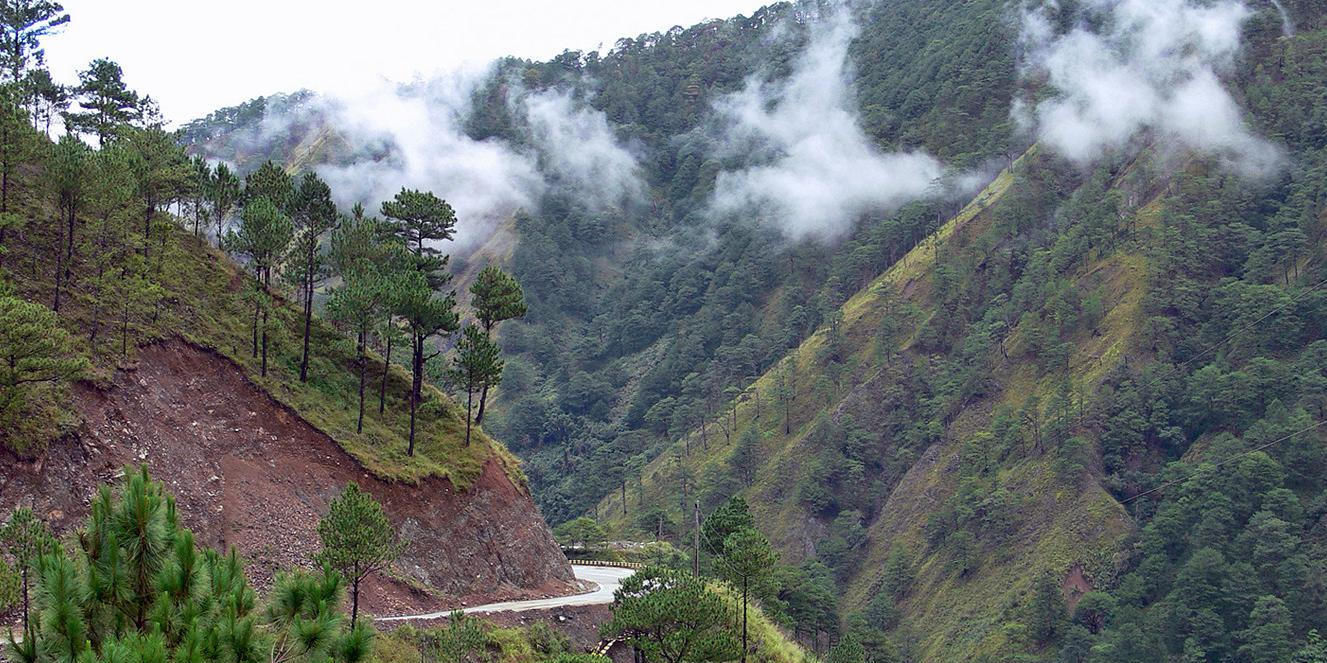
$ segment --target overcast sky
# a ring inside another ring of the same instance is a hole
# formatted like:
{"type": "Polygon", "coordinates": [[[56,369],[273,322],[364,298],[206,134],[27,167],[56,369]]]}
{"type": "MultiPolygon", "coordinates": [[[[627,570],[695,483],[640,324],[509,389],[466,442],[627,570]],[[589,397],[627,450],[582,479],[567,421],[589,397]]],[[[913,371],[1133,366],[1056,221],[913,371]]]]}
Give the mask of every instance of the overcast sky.
{"type": "Polygon", "coordinates": [[[352,3],[346,0],[63,0],[72,20],[63,33],[46,41],[48,63],[58,80],[76,82],[76,72],[96,57],[109,57],[122,65],[128,85],[157,99],[167,119],[174,125],[257,96],[305,88],[332,92],[351,89],[374,77],[402,80],[508,55],[544,60],[566,49],[609,49],[618,38],[752,12],[771,0],[376,0],[352,3]]]}

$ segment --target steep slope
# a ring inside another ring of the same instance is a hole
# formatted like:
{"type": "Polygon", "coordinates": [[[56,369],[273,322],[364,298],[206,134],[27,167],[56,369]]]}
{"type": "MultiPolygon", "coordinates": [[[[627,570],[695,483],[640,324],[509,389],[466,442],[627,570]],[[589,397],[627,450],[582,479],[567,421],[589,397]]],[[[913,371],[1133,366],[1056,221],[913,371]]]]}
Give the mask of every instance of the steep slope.
{"type": "Polygon", "coordinates": [[[407,607],[552,594],[574,589],[565,564],[524,487],[505,473],[500,457],[492,456],[463,491],[444,478],[426,477],[414,485],[383,480],[366,471],[333,440],[251,383],[238,366],[213,352],[177,339],[143,347],[134,367],[117,370],[105,389],[86,384],[75,390],[74,405],[85,422],[74,435],[55,443],[41,458],[26,462],[8,456],[9,469],[0,480],[0,509],[29,504],[61,533],[84,522],[91,496],[128,467],[143,463],[177,495],[181,519],[206,543],[223,550],[234,545],[249,562],[248,570],[264,586],[279,569],[310,565],[318,547],[317,522],[341,487],[353,480],[381,501],[408,545],[392,572],[393,580],[376,579],[366,593],[369,609],[385,615],[407,607]]]}
{"type": "MultiPolygon", "coordinates": [[[[402,602],[434,606],[439,598],[540,596],[574,589],[575,580],[532,501],[517,461],[501,444],[478,430],[466,445],[463,415],[447,395],[427,385],[420,408],[416,454],[406,455],[408,374],[372,356],[364,368],[370,384],[363,433],[356,433],[358,365],[353,341],[320,319],[313,320],[309,381],[298,380],[302,315],[276,293],[269,325],[270,347],[266,377],[250,348],[254,308],[249,277],[223,253],[175,225],[173,217],[157,212],[147,260],[130,244],[124,251],[152,288],[126,293],[115,263],[108,268],[91,233],[134,239],[142,212],[137,207],[127,226],[93,230],[126,217],[111,215],[100,221],[90,212],[79,223],[79,239],[59,316],[93,362],[94,374],[65,397],[73,408],[56,408],[67,422],[37,421],[34,430],[67,431],[55,439],[0,449],[0,509],[28,502],[63,532],[80,521],[95,487],[125,466],[143,462],[179,496],[182,515],[201,538],[217,545],[235,545],[257,562],[249,568],[262,579],[284,564],[308,562],[317,545],[316,524],[330,497],[351,479],[378,496],[411,544],[383,591],[382,610],[402,602]]],[[[63,249],[60,224],[30,223],[8,243],[4,275],[20,296],[40,303],[53,301],[52,257],[63,249]]],[[[43,173],[34,166],[9,181],[18,190],[33,192],[43,173]]],[[[37,219],[50,217],[41,197],[30,195],[22,213],[37,219]]]]}
{"type": "MultiPolygon", "coordinates": [[[[837,11],[838,4],[804,0],[774,4],[743,16],[622,39],[604,53],[569,52],[545,62],[504,59],[461,102],[431,98],[424,87],[396,91],[403,100],[461,120],[464,141],[501,145],[532,160],[546,186],[535,192],[499,252],[476,251],[471,264],[499,261],[524,283],[531,313],[502,330],[510,371],[486,422],[525,460],[538,501],[550,520],[561,523],[584,511],[612,486],[625,458],[654,456],[675,432],[668,429],[722,402],[725,389],[753,376],[747,355],[761,369],[823,323],[823,315],[887,265],[882,254],[908,248],[934,226],[930,205],[915,216],[914,228],[884,243],[855,227],[849,239],[867,244],[849,258],[827,243],[785,241],[777,228],[743,219],[716,219],[710,208],[720,174],[763,163],[777,148],[730,149],[743,139],[727,136],[730,120],[721,109],[757,87],[776,89],[799,67],[811,39],[837,11]],[[563,176],[560,161],[589,161],[607,143],[638,164],[640,195],[603,203],[605,193],[634,170],[613,162],[588,184],[563,176]],[[553,99],[562,110],[561,120],[586,146],[544,143],[527,104],[553,99]],[[577,134],[602,121],[605,135],[577,134]]],[[[859,116],[864,152],[923,150],[958,168],[975,167],[1009,151],[1008,108],[1014,92],[1013,32],[1006,23],[1005,2],[908,1],[853,4],[850,12],[861,36],[840,48],[848,114],[859,116]]],[[[409,132],[346,132],[353,150],[324,139],[341,129],[322,124],[335,118],[293,96],[252,102],[185,125],[184,137],[200,154],[255,165],[252,155],[272,156],[294,167],[409,163],[416,171],[430,164],[409,132]]],[[[446,183],[415,182],[425,188],[446,183]]]]}
{"type": "MultiPolygon", "coordinates": [[[[1322,29],[1284,38],[1259,23],[1249,26],[1250,55],[1231,82],[1257,101],[1256,127],[1284,139],[1293,156],[1285,177],[1272,182],[1233,175],[1217,160],[1179,154],[1156,135],[1082,170],[1035,146],[952,220],[846,303],[816,332],[726,406],[707,434],[694,429],[607,495],[594,510],[623,533],[662,534],[687,544],[692,502],[708,512],[731,494],[742,494],[785,558],[815,575],[823,568],[843,595],[837,606],[845,626],[881,629],[920,660],[1001,660],[1021,654],[1048,659],[1061,645],[1080,661],[1094,642],[1121,661],[1236,648],[1259,618],[1249,594],[1290,609],[1283,622],[1300,640],[1322,617],[1321,574],[1286,575],[1293,566],[1321,564],[1326,552],[1309,531],[1321,527],[1322,454],[1321,357],[1324,331],[1322,133],[1289,118],[1320,117],[1322,100],[1305,86],[1322,72],[1322,29]],[[1219,619],[1231,636],[1215,638],[1175,610],[1200,610],[1193,576],[1216,555],[1234,576],[1269,521],[1289,530],[1282,551],[1261,566],[1261,586],[1226,594],[1219,619]],[[1065,626],[1064,611],[1092,590],[1121,606],[1112,617],[1065,626]],[[1229,520],[1220,520],[1224,501],[1235,505],[1229,520]]],[[[796,590],[785,586],[775,597],[796,615],[796,590]]]]}
{"type": "MultiPolygon", "coordinates": [[[[922,660],[971,660],[981,651],[996,651],[1007,606],[1018,604],[1042,569],[1055,568],[1067,577],[1071,568],[1111,562],[1092,557],[1098,551],[1115,549],[1132,527],[1126,514],[1091,476],[1060,477],[1051,459],[1034,457],[999,472],[998,484],[1011,495],[1032,496],[1007,506],[1015,530],[980,544],[979,560],[958,580],[950,571],[950,551],[929,546],[922,531],[929,520],[955,493],[961,480],[972,468],[962,467],[962,451],[971,435],[991,425],[992,412],[1001,402],[1022,406],[1026,397],[1045,390],[1014,380],[1016,374],[1038,371],[1017,360],[982,378],[994,388],[954,407],[944,431],[927,444],[906,439],[899,425],[900,410],[924,395],[905,393],[924,373],[943,370],[917,339],[937,312],[935,272],[938,256],[966,250],[991,224],[992,210],[1014,184],[1014,172],[1004,171],[954,218],[841,308],[837,326],[819,331],[753,384],[730,413],[732,429],[760,431],[756,448],[743,448],[737,438],[708,433],[710,448],[702,447],[699,432],[643,468],[639,485],[623,506],[619,493],[609,494],[598,507],[622,529],[648,519],[651,505],[698,501],[706,513],[733,488],[746,496],[756,518],[790,564],[829,556],[828,540],[839,535],[833,513],[861,509],[852,517],[868,527],[852,562],[835,569],[848,593],[840,607],[846,613],[860,611],[877,591],[889,556],[900,547],[908,552],[916,577],[900,607],[905,616],[899,627],[924,635],[917,652],[922,660]],[[855,479],[872,485],[849,488],[840,464],[823,460],[827,450],[850,444],[861,447],[852,462],[865,464],[855,479]],[[735,475],[753,477],[749,488],[734,484],[735,475]]],[[[1128,289],[1106,317],[1129,314],[1128,289]]],[[[1128,339],[1103,335],[1105,346],[1126,343],[1128,339]]]]}

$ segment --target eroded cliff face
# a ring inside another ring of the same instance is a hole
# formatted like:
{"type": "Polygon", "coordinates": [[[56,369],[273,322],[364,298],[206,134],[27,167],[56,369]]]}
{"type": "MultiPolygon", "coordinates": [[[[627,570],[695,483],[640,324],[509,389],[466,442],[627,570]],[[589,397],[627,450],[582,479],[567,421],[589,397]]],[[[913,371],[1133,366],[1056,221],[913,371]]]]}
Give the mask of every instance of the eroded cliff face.
{"type": "Polygon", "coordinates": [[[446,607],[483,600],[502,600],[572,592],[575,578],[524,486],[514,482],[496,456],[487,462],[479,478],[463,492],[444,479],[432,478],[415,485],[385,482],[369,474],[333,440],[255,387],[229,360],[180,340],[143,348],[137,369],[118,371],[107,388],[78,387],[73,405],[86,421],[77,435],[60,442],[36,461],[21,461],[0,450],[0,509],[29,504],[59,532],[82,526],[90,500],[100,484],[114,481],[127,465],[143,464],[176,495],[182,521],[205,543],[223,549],[234,545],[247,560],[252,580],[263,586],[279,568],[309,564],[320,546],[315,526],[332,498],[351,480],[380,500],[409,545],[391,572],[375,579],[364,593],[368,610],[383,614],[420,607],[446,607]]]}

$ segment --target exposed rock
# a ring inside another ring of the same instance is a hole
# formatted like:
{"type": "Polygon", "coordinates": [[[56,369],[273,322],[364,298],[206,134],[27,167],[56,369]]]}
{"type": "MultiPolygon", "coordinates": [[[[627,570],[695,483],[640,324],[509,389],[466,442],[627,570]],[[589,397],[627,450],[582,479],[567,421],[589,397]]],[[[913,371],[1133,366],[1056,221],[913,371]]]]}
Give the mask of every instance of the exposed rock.
{"type": "Polygon", "coordinates": [[[490,460],[469,490],[458,491],[445,479],[429,479],[416,486],[381,481],[370,476],[340,446],[256,387],[229,360],[183,342],[172,341],[143,349],[135,375],[118,372],[109,390],[79,386],[74,403],[87,422],[78,435],[53,445],[38,464],[22,463],[0,450],[0,508],[8,509],[20,502],[50,516],[54,528],[62,532],[81,525],[98,484],[115,481],[125,466],[142,462],[176,494],[182,520],[202,541],[219,548],[236,546],[246,558],[253,581],[264,586],[278,568],[309,564],[319,548],[316,524],[331,498],[353,479],[381,501],[409,545],[392,574],[409,582],[375,579],[366,593],[367,609],[380,614],[465,600],[497,601],[572,592],[575,578],[527,492],[513,483],[496,460],[490,460]]]}

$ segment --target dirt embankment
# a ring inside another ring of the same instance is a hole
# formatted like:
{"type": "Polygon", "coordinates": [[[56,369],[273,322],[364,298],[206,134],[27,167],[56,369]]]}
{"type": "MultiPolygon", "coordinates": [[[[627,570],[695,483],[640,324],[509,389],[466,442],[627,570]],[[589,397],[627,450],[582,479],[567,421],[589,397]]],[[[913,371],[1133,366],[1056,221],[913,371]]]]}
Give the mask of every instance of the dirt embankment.
{"type": "Polygon", "coordinates": [[[308,564],[319,548],[316,525],[331,499],[349,481],[354,481],[381,501],[409,545],[391,574],[398,579],[375,578],[365,594],[368,610],[380,614],[448,605],[546,596],[574,591],[575,578],[528,495],[511,481],[496,461],[490,461],[477,481],[466,491],[455,490],[448,480],[430,479],[416,486],[384,482],[368,474],[333,441],[255,386],[228,360],[179,340],[142,349],[137,370],[116,372],[111,388],[78,387],[73,404],[87,421],[75,438],[61,441],[35,462],[22,462],[0,449],[0,510],[29,504],[61,533],[81,525],[97,486],[114,480],[126,466],[142,463],[177,496],[182,521],[203,541],[218,548],[236,546],[249,562],[250,575],[258,585],[267,585],[276,569],[308,564]]]}

